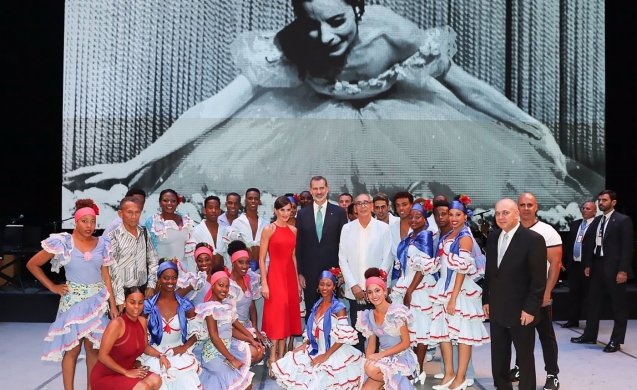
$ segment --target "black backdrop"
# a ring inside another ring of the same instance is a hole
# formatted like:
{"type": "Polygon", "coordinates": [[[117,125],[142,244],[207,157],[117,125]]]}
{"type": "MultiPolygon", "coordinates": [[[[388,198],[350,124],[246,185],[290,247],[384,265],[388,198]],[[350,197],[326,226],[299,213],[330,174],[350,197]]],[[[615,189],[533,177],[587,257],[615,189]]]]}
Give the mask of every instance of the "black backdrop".
{"type": "MultiPolygon", "coordinates": [[[[0,61],[2,69],[2,132],[0,145],[3,164],[0,217],[5,224],[23,213],[25,224],[44,226],[46,230],[51,228],[51,223],[61,217],[62,99],[64,4],[63,0],[21,0],[1,4],[3,52],[0,61]]],[[[636,125],[637,63],[634,52],[634,40],[637,36],[635,5],[631,2],[607,1],[606,45],[607,119],[606,183],[608,188],[616,189],[619,195],[618,209],[632,216],[637,222],[637,180],[635,173],[637,166],[637,142],[633,141],[636,125]]]]}

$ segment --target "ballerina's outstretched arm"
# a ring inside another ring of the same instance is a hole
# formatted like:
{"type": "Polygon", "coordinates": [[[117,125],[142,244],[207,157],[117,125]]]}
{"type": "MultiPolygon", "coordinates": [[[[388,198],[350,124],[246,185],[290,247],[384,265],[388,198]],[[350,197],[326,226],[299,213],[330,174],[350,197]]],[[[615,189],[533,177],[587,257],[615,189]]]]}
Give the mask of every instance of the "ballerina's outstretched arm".
{"type": "Polygon", "coordinates": [[[146,166],[165,157],[173,152],[190,143],[223,121],[229,118],[255,96],[256,88],[245,76],[239,75],[218,93],[188,109],[152,144],[130,160],[122,163],[102,164],[80,168],[66,174],[64,184],[74,187],[81,186],[82,182],[89,184],[97,184],[103,181],[109,181],[128,178],[146,166]]]}
{"type": "Polygon", "coordinates": [[[496,119],[510,125],[543,142],[546,149],[556,166],[556,172],[566,173],[566,162],[563,154],[549,129],[535,118],[525,112],[496,89],[487,83],[466,72],[462,67],[457,65],[452,62],[448,70],[439,80],[467,105],[496,119]]]}

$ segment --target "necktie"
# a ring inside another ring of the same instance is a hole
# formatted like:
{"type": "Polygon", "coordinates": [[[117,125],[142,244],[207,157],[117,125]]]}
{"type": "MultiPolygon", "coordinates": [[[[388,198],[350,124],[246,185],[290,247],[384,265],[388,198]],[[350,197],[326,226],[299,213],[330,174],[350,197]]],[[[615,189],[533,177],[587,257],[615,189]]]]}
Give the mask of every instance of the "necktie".
{"type": "Polygon", "coordinates": [[[587,225],[587,221],[583,220],[579,228],[574,247],[573,256],[575,261],[581,261],[581,251],[583,236],[587,225]]]}
{"type": "Polygon", "coordinates": [[[602,243],[603,239],[606,220],[606,215],[603,215],[600,225],[598,233],[597,245],[595,249],[595,255],[598,256],[602,256],[602,243]]]}
{"type": "Polygon", "coordinates": [[[508,235],[509,234],[505,233],[502,239],[500,246],[498,250],[498,261],[497,263],[498,267],[499,267],[502,260],[504,254],[507,248],[508,235]]]}
{"type": "Polygon", "coordinates": [[[322,237],[323,221],[322,209],[323,205],[320,205],[317,212],[315,221],[318,240],[320,241],[322,237]]]}

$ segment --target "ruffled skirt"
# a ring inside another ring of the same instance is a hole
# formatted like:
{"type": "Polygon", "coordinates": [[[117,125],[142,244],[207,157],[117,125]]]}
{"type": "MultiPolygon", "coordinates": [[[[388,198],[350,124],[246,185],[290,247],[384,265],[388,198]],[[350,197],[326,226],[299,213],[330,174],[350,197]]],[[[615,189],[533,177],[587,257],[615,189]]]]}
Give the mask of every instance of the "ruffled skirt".
{"type": "MultiPolygon", "coordinates": [[[[177,355],[167,356],[171,367],[163,373],[158,358],[153,357],[146,355],[142,355],[142,364],[149,366],[151,371],[161,376],[162,380],[161,390],[202,389],[199,376],[201,370],[199,361],[192,352],[189,351],[181,355],[177,355]]],[[[161,353],[166,351],[162,348],[155,346],[161,353]]]]}
{"type": "Polygon", "coordinates": [[[58,312],[55,320],[51,325],[45,338],[44,352],[41,359],[51,361],[61,361],[65,352],[70,350],[77,346],[83,338],[88,339],[93,345],[94,350],[99,348],[102,336],[109,320],[106,314],[109,306],[108,301],[109,295],[103,283],[87,284],[82,284],[71,282],[66,282],[70,292],[61,297],[58,312]]]}
{"type": "Polygon", "coordinates": [[[326,362],[313,368],[307,348],[294,352],[289,352],[275,363],[272,368],[278,384],[285,389],[310,389],[314,390],[333,389],[352,390],[359,389],[362,384],[364,371],[362,353],[350,345],[344,344],[334,352],[326,362]]]}
{"type": "Polygon", "coordinates": [[[250,371],[251,355],[249,345],[245,342],[232,338],[229,347],[229,352],[244,364],[238,369],[233,368],[223,356],[219,355],[212,359],[202,364],[203,369],[200,375],[200,381],[204,390],[238,390],[245,389],[251,384],[254,373],[250,371]]]}
{"type": "MultiPolygon", "coordinates": [[[[412,345],[421,344],[428,344],[432,343],[430,339],[430,332],[433,310],[433,303],[430,296],[436,284],[436,282],[432,275],[425,275],[423,279],[416,289],[412,294],[411,302],[409,308],[414,318],[413,326],[409,327],[410,338],[412,345]]],[[[392,302],[403,302],[404,296],[413,278],[413,274],[411,273],[405,277],[401,276],[397,281],[391,292],[391,296],[392,302]]]]}
{"type": "Polygon", "coordinates": [[[409,376],[415,377],[418,365],[416,356],[411,349],[408,349],[398,354],[386,357],[374,363],[373,364],[380,369],[384,379],[384,390],[401,390],[412,389],[414,388],[409,376]]]}
{"type": "MultiPolygon", "coordinates": [[[[383,95],[367,101],[343,101],[320,95],[307,86],[266,90],[249,102],[231,118],[223,122],[197,141],[187,152],[146,171],[159,176],[162,188],[176,187],[186,194],[200,193],[202,186],[213,182],[220,193],[230,192],[249,183],[268,193],[280,193],[282,189],[301,188],[306,185],[308,172],[324,172],[334,188],[354,189],[360,183],[400,188],[413,183],[416,192],[430,191],[421,178],[446,184],[449,192],[460,193],[471,187],[472,197],[482,203],[475,207],[491,207],[504,195],[517,196],[522,190],[534,192],[540,202],[548,204],[567,204],[586,195],[603,184],[600,176],[582,166],[573,169],[579,179],[588,177],[592,182],[588,190],[556,164],[558,157],[564,158],[553,138],[537,139],[514,127],[507,126],[465,105],[434,79],[430,79],[428,88],[419,87],[417,80],[404,80],[383,95]],[[392,156],[379,165],[377,156],[392,156]],[[452,164],[448,156],[456,156],[452,164]],[[425,149],[428,157],[422,158],[425,149]]],[[[156,175],[130,184],[145,182],[151,186],[158,181],[156,175]]]]}
{"type": "Polygon", "coordinates": [[[456,300],[456,313],[452,315],[446,312],[447,306],[455,284],[455,274],[451,279],[449,285],[445,290],[445,281],[442,277],[434,288],[431,297],[434,304],[433,309],[430,339],[435,343],[454,341],[464,344],[478,346],[490,341],[490,337],[484,325],[485,317],[482,306],[482,289],[472,280],[467,276],[465,277],[459,294],[456,300]]]}

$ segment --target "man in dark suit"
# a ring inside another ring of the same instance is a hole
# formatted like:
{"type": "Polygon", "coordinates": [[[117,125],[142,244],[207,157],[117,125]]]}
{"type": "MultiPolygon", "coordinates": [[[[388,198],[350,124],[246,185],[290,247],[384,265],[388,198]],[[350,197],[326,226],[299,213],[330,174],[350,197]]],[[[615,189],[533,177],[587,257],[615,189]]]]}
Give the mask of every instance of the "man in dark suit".
{"type": "Polygon", "coordinates": [[[313,176],[310,181],[310,190],[314,202],[298,211],[296,223],[297,232],[296,255],[300,282],[304,290],[304,296],[307,313],[309,313],[318,298],[318,278],[321,271],[334,267],[338,267],[339,259],[339,243],[342,227],[348,222],[346,214],[341,207],[328,202],[329,187],[326,179],[321,176],[313,176]]]}
{"type": "Polygon", "coordinates": [[[589,308],[585,330],[580,337],[571,338],[571,342],[581,344],[596,344],[600,320],[604,303],[604,295],[609,294],[614,321],[614,325],[609,343],[604,347],[604,352],[616,352],[624,342],[628,317],[628,306],[626,290],[626,281],[632,274],[633,242],[633,227],[631,218],[614,210],[617,200],[615,190],[604,190],[598,196],[598,207],[604,214],[596,217],[584,236],[583,245],[583,263],[585,276],[590,278],[589,308]]]}
{"type": "Polygon", "coordinates": [[[568,295],[568,314],[567,321],[560,326],[564,328],[579,327],[580,314],[582,310],[582,304],[587,294],[588,290],[587,286],[588,282],[584,275],[584,268],[582,264],[582,246],[584,235],[593,222],[597,210],[597,206],[593,200],[587,200],[582,203],[581,208],[582,218],[574,221],[569,224],[570,229],[565,241],[564,250],[564,262],[567,271],[569,292],[568,295]]]}
{"type": "Polygon", "coordinates": [[[486,268],[483,286],[483,302],[484,312],[490,320],[492,373],[497,390],[512,389],[509,366],[511,362],[511,342],[515,346],[519,364],[520,377],[519,390],[531,390],[536,388],[535,362],[533,352],[535,341],[535,330],[534,325],[538,319],[546,284],[546,265],[547,253],[545,240],[541,235],[520,225],[518,207],[514,200],[506,198],[497,202],[495,208],[495,218],[499,229],[494,230],[488,237],[486,255],[486,268]]]}

